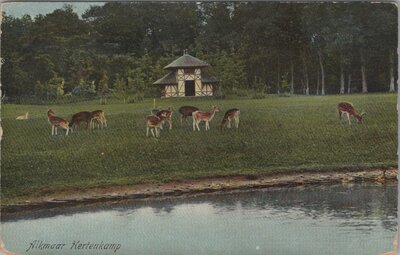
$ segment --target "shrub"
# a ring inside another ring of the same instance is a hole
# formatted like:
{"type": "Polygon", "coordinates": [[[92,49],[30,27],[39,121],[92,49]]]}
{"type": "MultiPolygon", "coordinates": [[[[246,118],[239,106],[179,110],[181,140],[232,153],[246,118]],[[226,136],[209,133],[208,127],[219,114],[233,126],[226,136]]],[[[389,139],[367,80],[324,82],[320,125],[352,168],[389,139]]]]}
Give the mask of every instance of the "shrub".
{"type": "Polygon", "coordinates": [[[266,94],[262,93],[257,93],[257,92],[250,98],[255,99],[265,99],[266,98],[266,94]]]}

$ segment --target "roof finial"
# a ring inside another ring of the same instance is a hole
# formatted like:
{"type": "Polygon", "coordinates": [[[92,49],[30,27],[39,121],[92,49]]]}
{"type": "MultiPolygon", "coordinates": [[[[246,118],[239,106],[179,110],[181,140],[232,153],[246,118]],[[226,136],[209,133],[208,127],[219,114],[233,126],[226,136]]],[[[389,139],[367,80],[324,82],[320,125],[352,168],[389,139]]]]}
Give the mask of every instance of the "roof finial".
{"type": "Polygon", "coordinates": [[[187,55],[187,50],[186,48],[183,52],[183,55],[187,55]]]}

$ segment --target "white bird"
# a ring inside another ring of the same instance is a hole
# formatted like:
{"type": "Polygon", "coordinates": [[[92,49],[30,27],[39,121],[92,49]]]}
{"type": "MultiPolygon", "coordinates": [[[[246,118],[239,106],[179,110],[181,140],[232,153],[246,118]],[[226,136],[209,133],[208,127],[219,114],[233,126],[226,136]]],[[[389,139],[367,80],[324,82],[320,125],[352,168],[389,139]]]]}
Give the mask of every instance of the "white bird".
{"type": "Polygon", "coordinates": [[[27,111],[26,114],[22,115],[17,117],[16,120],[27,120],[28,118],[29,113],[27,111]]]}

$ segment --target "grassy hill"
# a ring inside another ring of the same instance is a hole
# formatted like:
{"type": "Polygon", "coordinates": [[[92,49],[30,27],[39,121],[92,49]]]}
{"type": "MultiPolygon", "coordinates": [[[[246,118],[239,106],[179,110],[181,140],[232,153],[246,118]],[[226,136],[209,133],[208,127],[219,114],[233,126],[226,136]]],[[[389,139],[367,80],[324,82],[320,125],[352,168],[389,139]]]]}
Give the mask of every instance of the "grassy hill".
{"type": "Polygon", "coordinates": [[[238,99],[217,100],[207,99],[157,99],[157,105],[161,107],[171,106],[175,109],[174,118],[174,126],[172,130],[162,129],[160,139],[145,136],[145,118],[153,107],[153,100],[132,104],[117,104],[99,105],[97,101],[75,104],[50,106],[58,116],[70,119],[73,113],[80,111],[101,109],[105,111],[109,127],[102,130],[80,130],[65,136],[63,131],[57,136],[51,136],[51,127],[47,120],[46,113],[49,106],[18,105],[8,104],[2,106],[2,124],[4,131],[1,154],[1,165],[2,203],[7,203],[28,197],[36,197],[66,189],[83,189],[96,186],[162,182],[179,179],[244,174],[263,174],[296,171],[301,169],[320,170],[344,169],[348,167],[372,167],[393,166],[397,164],[396,148],[397,136],[396,94],[372,94],[368,95],[270,97],[258,100],[238,99]],[[214,103],[222,110],[216,114],[209,131],[194,132],[191,125],[185,124],[181,127],[177,110],[181,105],[193,105],[208,111],[214,103]],[[336,106],[339,101],[351,101],[357,110],[367,112],[364,124],[339,124],[336,106]],[[221,121],[225,110],[237,106],[241,111],[240,129],[220,130],[216,127],[221,121]],[[15,120],[16,116],[23,114],[28,111],[30,118],[25,121],[15,120]]]}

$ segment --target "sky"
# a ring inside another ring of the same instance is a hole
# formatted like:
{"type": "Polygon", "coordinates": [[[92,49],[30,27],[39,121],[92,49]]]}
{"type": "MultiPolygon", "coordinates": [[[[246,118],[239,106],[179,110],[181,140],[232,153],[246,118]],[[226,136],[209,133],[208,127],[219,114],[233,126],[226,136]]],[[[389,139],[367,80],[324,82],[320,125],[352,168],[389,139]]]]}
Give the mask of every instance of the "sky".
{"type": "Polygon", "coordinates": [[[80,16],[92,5],[102,5],[105,3],[97,2],[72,2],[74,3],[68,2],[15,2],[11,3],[5,3],[1,4],[3,10],[7,15],[11,15],[15,17],[21,17],[25,14],[29,14],[32,18],[39,14],[43,14],[44,15],[52,12],[56,9],[60,9],[66,4],[70,4],[73,6],[73,10],[80,16]]]}

